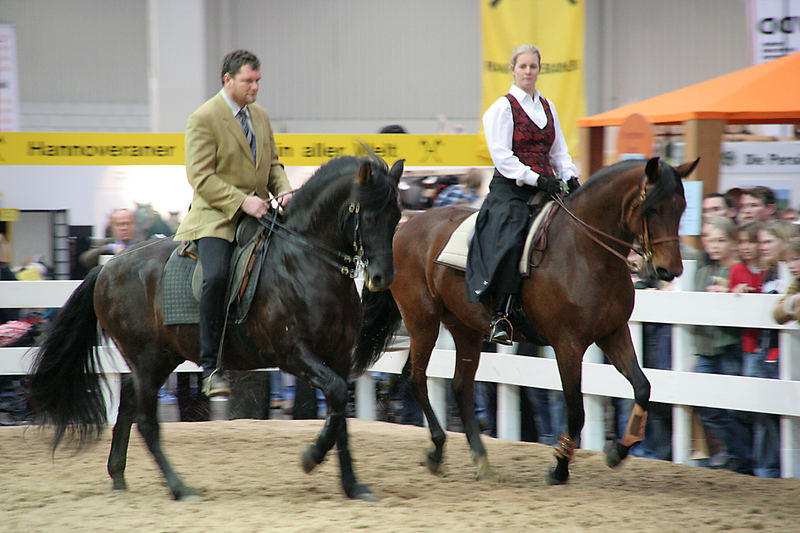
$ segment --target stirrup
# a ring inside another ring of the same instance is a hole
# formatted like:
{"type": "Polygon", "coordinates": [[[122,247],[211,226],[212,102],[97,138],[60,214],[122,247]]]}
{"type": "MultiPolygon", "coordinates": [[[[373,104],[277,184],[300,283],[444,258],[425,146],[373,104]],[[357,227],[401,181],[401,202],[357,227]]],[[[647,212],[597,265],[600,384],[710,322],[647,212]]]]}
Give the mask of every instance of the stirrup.
{"type": "Polygon", "coordinates": [[[210,398],[217,396],[230,396],[230,384],[225,374],[216,369],[201,380],[203,394],[210,398]]]}
{"type": "Polygon", "coordinates": [[[513,337],[513,326],[507,315],[505,315],[493,321],[489,342],[493,342],[509,346],[513,345],[512,339],[513,337]],[[503,321],[506,325],[506,328],[497,329],[503,321]]]}

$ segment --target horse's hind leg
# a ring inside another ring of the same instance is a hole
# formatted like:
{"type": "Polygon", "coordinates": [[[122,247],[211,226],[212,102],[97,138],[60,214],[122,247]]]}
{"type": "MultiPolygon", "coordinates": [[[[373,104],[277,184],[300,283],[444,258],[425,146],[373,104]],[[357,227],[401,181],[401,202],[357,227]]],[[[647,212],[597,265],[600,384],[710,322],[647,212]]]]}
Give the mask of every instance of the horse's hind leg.
{"type": "Polygon", "coordinates": [[[165,358],[156,348],[146,353],[140,353],[137,359],[139,363],[138,368],[131,370],[138,373],[139,378],[136,382],[136,392],[138,403],[138,410],[136,418],[137,427],[154,459],[164,475],[167,485],[175,500],[183,500],[190,499],[198,494],[195,490],[186,486],[174,470],[162,449],[160,437],[160,428],[157,418],[157,394],[160,387],[177,364],[161,363],[165,358]],[[145,362],[149,362],[152,366],[144,368],[145,362]]]}
{"type": "Polygon", "coordinates": [[[377,499],[368,487],[358,482],[353,468],[351,455],[349,451],[347,429],[345,416],[348,397],[348,388],[346,380],[335,372],[316,357],[306,352],[294,361],[302,365],[297,375],[313,386],[322,390],[329,407],[325,424],[316,441],[308,447],[302,456],[302,465],[305,472],[309,473],[323,461],[328,451],[336,444],[339,457],[342,487],[348,498],[377,501],[377,499]]]}
{"type": "Polygon", "coordinates": [[[597,345],[601,348],[616,368],[631,384],[634,390],[634,398],[635,402],[623,440],[616,440],[608,445],[605,450],[607,463],[610,467],[616,467],[626,458],[631,447],[641,441],[644,437],[644,430],[649,404],[650,391],[651,387],[638,362],[627,324],[618,329],[610,335],[597,341],[597,345]]]}
{"type": "Polygon", "coordinates": [[[426,370],[439,332],[438,321],[427,321],[427,327],[416,328],[413,324],[406,323],[411,341],[409,359],[403,372],[404,376],[408,379],[413,393],[427,420],[434,448],[426,453],[426,465],[431,472],[435,474],[440,472],[446,435],[432,408],[428,394],[426,370]]]}
{"type": "Polygon", "coordinates": [[[456,358],[455,371],[452,385],[456,400],[464,427],[464,431],[471,450],[473,461],[477,467],[477,479],[488,479],[490,472],[490,467],[486,451],[481,439],[480,428],[475,415],[474,395],[475,385],[474,379],[479,364],[482,334],[459,324],[448,326],[456,346],[456,358]]]}
{"type": "Polygon", "coordinates": [[[107,469],[112,481],[112,491],[122,491],[128,488],[124,477],[131,428],[136,412],[136,400],[133,379],[131,374],[122,374],[121,381],[120,401],[117,418],[113,431],[111,447],[107,465],[107,469]]]}

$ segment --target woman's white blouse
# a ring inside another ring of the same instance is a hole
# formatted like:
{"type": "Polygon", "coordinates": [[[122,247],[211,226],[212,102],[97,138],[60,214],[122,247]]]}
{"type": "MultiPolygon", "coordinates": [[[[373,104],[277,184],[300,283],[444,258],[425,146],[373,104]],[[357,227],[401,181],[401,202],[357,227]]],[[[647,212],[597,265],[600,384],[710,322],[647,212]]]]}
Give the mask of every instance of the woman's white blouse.
{"type": "MultiPolygon", "coordinates": [[[[539,175],[520,161],[512,151],[512,145],[514,125],[511,106],[507,98],[503,96],[494,102],[482,116],[485,137],[489,152],[495,167],[503,176],[516,181],[519,186],[525,184],[535,186],[539,175]]],[[[578,171],[570,155],[560,124],[554,103],[548,100],[554,122],[555,138],[550,150],[550,162],[557,176],[564,181],[578,176],[578,171]]],[[[547,126],[547,117],[539,97],[540,93],[536,91],[533,97],[512,83],[509,93],[515,97],[531,120],[540,128],[547,126]]]]}

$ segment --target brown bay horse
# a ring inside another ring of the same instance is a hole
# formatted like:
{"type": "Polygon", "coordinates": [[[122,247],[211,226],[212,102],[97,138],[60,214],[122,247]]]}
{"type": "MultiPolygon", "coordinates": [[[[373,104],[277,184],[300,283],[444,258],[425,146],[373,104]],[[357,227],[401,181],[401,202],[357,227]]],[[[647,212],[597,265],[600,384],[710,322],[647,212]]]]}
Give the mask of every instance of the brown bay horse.
{"type": "MultiPolygon", "coordinates": [[[[347,497],[374,500],[371,490],[356,480],[349,449],[345,415],[353,351],[362,323],[362,309],[352,273],[357,263],[365,264],[365,277],[370,290],[384,290],[393,282],[392,239],[400,214],[397,185],[403,169],[402,159],[391,167],[374,155],[368,158],[343,157],[325,164],[295,194],[270,244],[246,323],[228,327],[224,341],[225,368],[243,370],[278,366],[323,391],[329,406],[329,415],[316,441],[302,454],[302,466],[307,473],[316,467],[335,444],[338,451],[342,487],[347,497]]],[[[115,490],[127,489],[124,475],[131,427],[135,421],[175,500],[196,497],[197,492],[183,483],[162,451],[157,418],[157,391],[171,372],[184,360],[199,362],[198,325],[165,325],[162,301],[164,264],[178,243],[165,240],[144,242],[119,255],[104,266],[91,271],[59,313],[37,353],[30,377],[30,401],[41,418],[55,427],[54,451],[64,436],[74,437],[79,447],[97,437],[107,422],[97,349],[97,322],[115,343],[132,373],[123,376],[120,404],[107,467],[115,490]]]]}
{"type": "MultiPolygon", "coordinates": [[[[581,387],[582,358],[587,348],[595,342],[633,387],[635,404],[625,437],[606,449],[608,465],[616,466],[626,457],[631,446],[642,439],[651,388],[637,361],[628,326],[635,295],[626,258],[636,239],[641,242],[650,274],[667,281],[683,273],[677,228],[686,204],[681,180],[695,168],[697,161],[674,168],[654,158],[647,161],[624,161],[598,171],[559,208],[548,229],[548,247],[538,267],[523,281],[520,297],[528,321],[543,340],[554,348],[567,408],[567,430],[556,447],[557,464],[549,473],[548,481],[553,484],[565,483],[569,476],[568,467],[585,421],[581,387]]],[[[468,442],[481,479],[489,474],[489,464],[474,411],[474,377],[479,363],[482,340],[489,327],[491,315],[485,305],[467,302],[464,272],[433,262],[455,228],[475,210],[453,206],[429,210],[410,219],[397,232],[394,239],[395,280],[389,291],[364,293],[365,324],[355,358],[367,365],[379,357],[402,318],[410,335],[410,353],[404,372],[428,421],[434,446],[427,456],[428,469],[437,473],[442,461],[445,435],[429,403],[426,381],[426,369],[442,323],[452,335],[456,348],[456,365],[452,384],[468,442]]],[[[517,327],[514,340],[526,342],[517,327]]]]}

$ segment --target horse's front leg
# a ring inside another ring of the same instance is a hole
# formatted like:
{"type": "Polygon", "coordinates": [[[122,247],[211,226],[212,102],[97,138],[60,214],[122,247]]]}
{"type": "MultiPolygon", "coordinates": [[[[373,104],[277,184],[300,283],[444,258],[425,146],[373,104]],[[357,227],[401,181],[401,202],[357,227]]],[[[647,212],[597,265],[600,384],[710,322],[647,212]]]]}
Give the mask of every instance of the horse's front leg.
{"type": "Polygon", "coordinates": [[[607,463],[610,467],[616,467],[626,458],[632,446],[643,440],[651,387],[638,362],[627,324],[625,324],[610,335],[597,341],[597,345],[601,348],[615,367],[631,384],[634,390],[634,405],[623,440],[615,440],[607,445],[605,450],[607,463]]]}
{"type": "Polygon", "coordinates": [[[554,347],[567,411],[567,431],[561,435],[555,447],[556,465],[548,474],[548,484],[563,484],[567,482],[569,477],[569,465],[574,455],[585,420],[585,414],[581,389],[582,369],[581,363],[584,351],[573,347],[554,347]]]}
{"type": "Polygon", "coordinates": [[[337,444],[341,473],[341,481],[344,492],[350,498],[376,502],[377,499],[368,487],[358,482],[353,469],[351,455],[349,449],[345,414],[348,395],[347,381],[307,351],[300,359],[304,370],[298,375],[312,386],[322,390],[328,405],[328,414],[322,430],[314,443],[310,445],[302,455],[302,465],[305,472],[310,473],[317,465],[321,463],[334,444],[337,444]]]}

